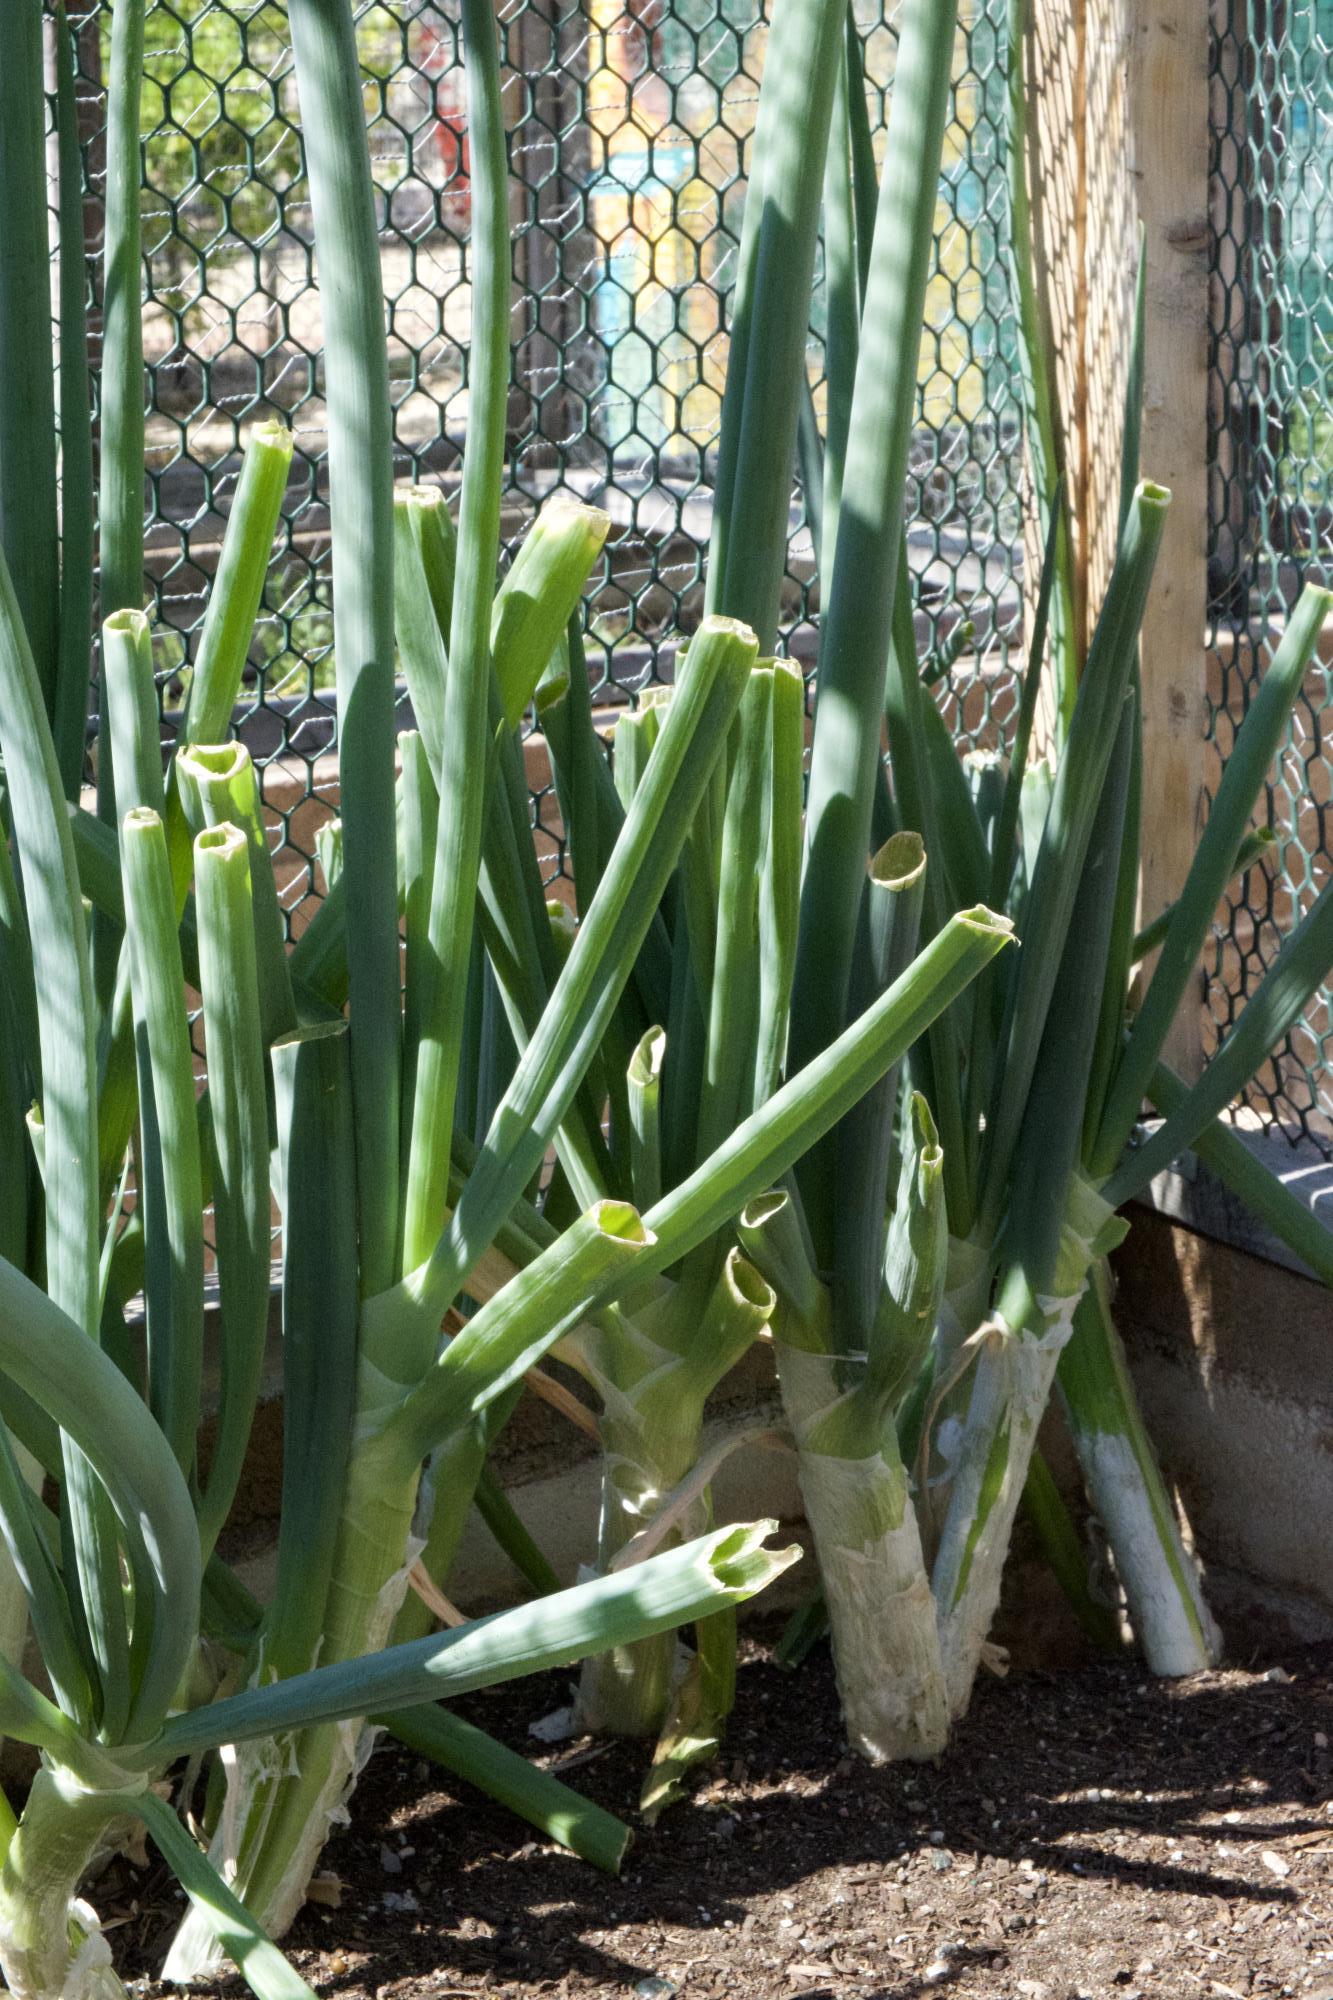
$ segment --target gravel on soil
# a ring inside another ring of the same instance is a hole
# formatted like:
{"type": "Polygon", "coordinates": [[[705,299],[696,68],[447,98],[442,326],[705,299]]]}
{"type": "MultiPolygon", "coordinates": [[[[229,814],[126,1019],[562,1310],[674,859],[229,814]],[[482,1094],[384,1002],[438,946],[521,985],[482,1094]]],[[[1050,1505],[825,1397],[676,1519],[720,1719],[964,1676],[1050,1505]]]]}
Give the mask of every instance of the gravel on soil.
{"type": "MultiPolygon", "coordinates": [[[[519,1822],[391,1745],[375,1756],[358,1789],[354,1821],[326,1850],[321,1903],[308,1902],[286,1945],[317,1993],[349,2000],[637,1996],[637,2000],[913,2000],[1206,2000],[1267,1995],[1333,1999],[1333,1646],[1290,1648],[1175,1684],[1149,1681],[1133,1658],[985,1683],[941,1764],[871,1770],[845,1754],[827,1653],[786,1674],[755,1638],[746,1641],[735,1716],[723,1757],[654,1829],[641,1831],[617,1882],[537,1839],[519,1822]]],[[[580,1742],[545,1751],[527,1725],[567,1700],[569,1675],[551,1674],[460,1703],[471,1719],[544,1761],[605,1806],[630,1816],[645,1762],[643,1745],[580,1742]]],[[[117,1864],[94,1893],[136,1993],[166,1994],[153,1979],[180,1903],[166,1870],[117,1864]]],[[[230,1981],[194,1991],[218,1996],[241,1991],[230,1981]]]]}

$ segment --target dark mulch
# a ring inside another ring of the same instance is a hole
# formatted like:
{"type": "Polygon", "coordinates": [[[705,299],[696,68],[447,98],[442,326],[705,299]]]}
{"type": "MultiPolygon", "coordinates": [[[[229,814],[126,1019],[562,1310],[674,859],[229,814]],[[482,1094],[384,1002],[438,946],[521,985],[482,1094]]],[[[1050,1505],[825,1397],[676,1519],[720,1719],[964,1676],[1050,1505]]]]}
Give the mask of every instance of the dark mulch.
{"type": "MultiPolygon", "coordinates": [[[[828,1657],[786,1676],[750,1641],[725,1761],[652,1831],[641,1834],[619,1883],[526,1836],[524,1827],[475,1796],[441,1787],[418,1760],[388,1749],[375,1759],[357,1794],[355,1826],[330,1844],[326,1864],[341,1880],[341,1908],[306,1907],[288,1945],[317,1992],[345,2000],[437,2000],[446,1995],[538,1996],[798,1996],[800,2000],[910,2000],[933,1992],[968,2000],[1170,2000],[1267,1994],[1333,1999],[1333,1646],[1297,1650],[1275,1647],[1241,1667],[1174,1684],[1149,1683],[1132,1660],[985,1684],[941,1767],[872,1771],[844,1756],[828,1657]]],[[[176,1896],[162,1870],[122,1881],[122,1957],[141,1974],[159,1963],[176,1896]]],[[[623,1814],[633,1807],[643,1751],[620,1744],[552,1753],[581,1789],[623,1814]]],[[[469,1701],[468,1712],[492,1731],[525,1746],[527,1722],[564,1701],[568,1676],[552,1675],[469,1701]]],[[[98,1885],[104,1915],[115,1898],[115,1879],[98,1885]]]]}

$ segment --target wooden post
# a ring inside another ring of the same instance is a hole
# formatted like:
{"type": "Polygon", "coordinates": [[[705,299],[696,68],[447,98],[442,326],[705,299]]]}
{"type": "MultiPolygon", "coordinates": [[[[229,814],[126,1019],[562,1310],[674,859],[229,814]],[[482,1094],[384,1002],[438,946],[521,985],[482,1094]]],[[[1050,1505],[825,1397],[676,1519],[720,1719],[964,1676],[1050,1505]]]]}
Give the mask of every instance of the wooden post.
{"type": "MultiPolygon", "coordinates": [[[[1071,516],[1075,655],[1083,660],[1115,552],[1120,450],[1137,243],[1137,226],[1126,103],[1126,12],[1137,0],[1034,0],[1025,66],[1030,95],[1029,191],[1033,220],[1035,274],[1055,349],[1055,381],[1071,516]]],[[[1041,562],[1041,532],[1033,533],[1025,551],[1031,574],[1041,562]]]]}
{"type": "MultiPolygon", "coordinates": [[[[1133,30],[1129,53],[1132,163],[1147,260],[1147,330],[1142,445],[1143,472],[1171,488],[1173,498],[1143,632],[1142,663],[1144,763],[1141,910],[1150,919],[1179,894],[1202,827],[1206,724],[1205,631],[1206,615],[1209,191],[1208,9],[1194,0],[1130,0],[1133,30]]],[[[1166,1054],[1189,1077],[1202,1065],[1202,1001],[1194,988],[1179,1013],[1166,1054]]]]}
{"type": "MultiPolygon", "coordinates": [[[[1039,278],[1054,334],[1068,477],[1075,525],[1076,629],[1083,650],[1104,591],[1115,547],[1125,388],[1140,227],[1147,259],[1146,355],[1141,454],[1142,473],[1171,488],[1173,501],[1142,636],[1144,768],[1140,903],[1144,919],[1154,916],[1178,895],[1200,831],[1204,766],[1208,366],[1208,13],[1198,0],[1035,0],[1029,67],[1034,93],[1031,180],[1039,278]]],[[[1190,1076],[1201,1063],[1201,1006],[1192,992],[1177,1021],[1167,1055],[1190,1076]]]]}

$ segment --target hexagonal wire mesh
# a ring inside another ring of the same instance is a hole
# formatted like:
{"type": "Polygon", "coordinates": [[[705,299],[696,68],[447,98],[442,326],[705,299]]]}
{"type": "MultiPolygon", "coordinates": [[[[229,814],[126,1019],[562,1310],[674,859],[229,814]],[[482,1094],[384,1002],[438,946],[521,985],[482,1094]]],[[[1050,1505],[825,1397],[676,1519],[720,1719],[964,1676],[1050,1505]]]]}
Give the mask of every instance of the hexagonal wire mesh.
{"type": "MultiPolygon", "coordinates": [[[[699,607],[726,339],[723,329],[766,31],[763,0],[505,0],[504,25],[515,239],[514,377],[505,530],[511,547],[543,497],[562,486],[608,509],[615,525],[589,598],[590,649],[608,705],[660,675],[699,607]]],[[[320,319],[285,10],[273,0],[149,0],[144,128],[149,432],[149,560],[167,719],[179,695],[247,425],[275,409],[292,423],[298,444],[283,531],[254,648],[243,729],[261,763],[284,897],[294,921],[319,885],[314,829],[336,809],[320,319]]],[[[1328,514],[1329,328],[1303,301],[1328,262],[1328,0],[1219,0],[1214,67],[1214,171],[1219,217],[1214,335],[1211,742],[1222,756],[1313,530],[1328,514]]],[[[911,557],[921,582],[923,645],[937,622],[970,615],[978,641],[951,676],[949,720],[972,740],[1001,741],[1014,704],[1008,650],[1019,629],[1021,451],[1004,265],[1003,0],[964,0],[913,465],[911,557]]],[[[456,483],[467,408],[467,162],[455,10],[419,0],[357,8],[381,219],[399,472],[456,483]]],[[[1319,752],[1319,680],[1295,730],[1274,817],[1294,834],[1271,884],[1253,870],[1226,915],[1207,974],[1207,1014],[1216,1040],[1324,864],[1329,763],[1319,752]]],[[[1329,1131],[1317,1070],[1329,1051],[1326,1001],[1267,1073],[1255,1102],[1294,1131],[1329,1131]]],[[[74,12],[95,236],[108,16],[97,3],[74,12]]],[[[784,643],[811,660],[818,589],[798,495],[793,504],[784,643]]],[[[877,133],[894,64],[893,5],[856,0],[877,133]]],[[[553,872],[564,860],[534,757],[534,813],[553,872]]],[[[819,401],[819,306],[809,352],[819,401]]]]}
{"type": "MultiPolygon", "coordinates": [[[[514,374],[505,533],[511,547],[543,498],[561,486],[609,510],[613,532],[589,602],[589,653],[601,672],[598,698],[613,703],[660,674],[699,612],[726,344],[722,310],[732,275],[766,31],[762,0],[509,0],[503,9],[515,238],[514,374]]],[[[313,831],[335,809],[324,419],[319,303],[285,10],[273,0],[149,0],[143,117],[150,568],[166,721],[179,700],[246,427],[274,410],[293,424],[297,447],[282,536],[254,646],[242,728],[263,768],[285,900],[294,917],[319,884],[313,831]]],[[[912,553],[929,605],[961,605],[983,640],[954,678],[970,733],[996,735],[1013,703],[1006,648],[1017,627],[1020,446],[1012,370],[1000,356],[1008,308],[996,219],[1003,214],[1003,0],[963,0],[956,115],[941,192],[937,274],[932,282],[914,475],[912,553]]],[[[356,10],[381,224],[399,474],[457,480],[467,407],[467,162],[455,8],[409,0],[356,10]]],[[[73,11],[94,240],[110,12],[88,3],[73,11]]],[[[795,502],[786,603],[788,645],[812,658],[813,550],[795,502]]],[[[858,0],[875,124],[881,131],[895,35],[869,0],[858,0]]],[[[810,340],[812,380],[819,382],[818,311],[810,340]]]]}
{"type": "MultiPolygon", "coordinates": [[[[1333,582],[1333,0],[1214,0],[1211,108],[1214,232],[1209,429],[1209,731],[1214,774],[1220,767],[1303,578],[1333,582]]],[[[1327,880],[1333,857],[1333,746],[1328,741],[1329,651],[1307,675],[1269,801],[1271,821],[1283,842],[1280,867],[1270,877],[1252,869],[1228,899],[1206,966],[1205,1047],[1215,1046],[1292,926],[1327,880]]],[[[1327,984],[1250,1092],[1249,1109],[1296,1140],[1304,1135],[1333,1158],[1333,997],[1327,984]]]]}

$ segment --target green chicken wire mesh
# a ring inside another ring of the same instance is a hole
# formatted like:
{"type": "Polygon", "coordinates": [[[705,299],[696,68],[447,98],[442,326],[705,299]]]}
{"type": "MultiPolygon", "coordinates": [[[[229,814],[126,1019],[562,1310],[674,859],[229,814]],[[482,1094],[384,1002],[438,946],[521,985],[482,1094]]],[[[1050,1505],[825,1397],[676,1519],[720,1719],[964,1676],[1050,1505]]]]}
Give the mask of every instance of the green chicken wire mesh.
{"type": "MultiPolygon", "coordinates": [[[[589,652],[607,705],[670,671],[676,643],[699,615],[726,344],[723,310],[732,278],[766,32],[763,0],[517,0],[503,7],[515,249],[514,366],[505,528],[511,546],[540,502],[559,486],[609,511],[614,526],[590,598],[589,652]]],[[[323,393],[319,304],[285,8],[275,0],[149,0],[143,109],[149,564],[166,726],[180,697],[246,429],[277,411],[293,426],[296,450],[281,540],[256,638],[241,726],[261,766],[285,901],[299,927],[303,901],[320,890],[314,831],[336,808],[323,393]]],[[[1015,705],[1007,652],[1019,629],[1021,439],[1003,255],[1003,0],[962,0],[955,119],[949,135],[912,472],[910,557],[920,579],[922,645],[964,615],[978,634],[945,695],[951,722],[975,741],[998,742],[1015,705]]],[[[462,81],[453,8],[402,0],[358,8],[358,29],[380,213],[399,474],[456,482],[466,418],[468,182],[462,81]]],[[[98,242],[109,9],[72,10],[88,178],[90,248],[98,242]]],[[[817,604],[811,541],[794,497],[785,611],[789,651],[809,664],[817,604]]],[[[895,49],[893,13],[857,0],[874,125],[881,135],[895,49]]],[[[818,311],[809,349],[812,383],[822,404],[818,311]]],[[[535,760],[534,821],[548,819],[535,760]]],[[[557,836],[547,833],[548,866],[564,866],[557,836]]]]}
{"type": "MultiPolygon", "coordinates": [[[[1209,429],[1209,739],[1216,775],[1303,580],[1333,582],[1333,0],[1214,0],[1211,86],[1212,174],[1214,218],[1209,429]]],[[[1329,653],[1309,673],[1269,798],[1270,819],[1284,845],[1273,876],[1251,869],[1225,906],[1205,973],[1205,1048],[1214,1046],[1333,866],[1333,742],[1329,734],[1329,653]]],[[[1251,1114],[1333,1157],[1333,1000],[1327,985],[1260,1077],[1247,1107],[1251,1114]]]]}

